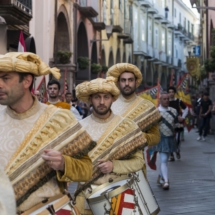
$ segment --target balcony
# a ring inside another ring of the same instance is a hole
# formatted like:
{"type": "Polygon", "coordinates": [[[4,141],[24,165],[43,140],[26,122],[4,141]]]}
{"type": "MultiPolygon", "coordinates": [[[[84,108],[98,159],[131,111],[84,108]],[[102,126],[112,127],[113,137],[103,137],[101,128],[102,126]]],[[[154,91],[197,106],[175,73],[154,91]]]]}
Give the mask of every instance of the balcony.
{"type": "Polygon", "coordinates": [[[154,49],[154,58],[159,59],[159,50],[158,49],[154,49]]]}
{"type": "Polygon", "coordinates": [[[167,56],[167,64],[172,65],[172,56],[167,56]]]}
{"type": "Polygon", "coordinates": [[[114,32],[121,33],[124,27],[124,17],[120,9],[116,8],[115,9],[111,9],[111,13],[110,17],[112,26],[113,24],[113,28],[112,32],[114,32]]]}
{"type": "Polygon", "coordinates": [[[125,19],[124,22],[124,32],[122,33],[120,33],[117,35],[119,39],[128,39],[130,37],[131,33],[131,20],[129,20],[125,19]]]}
{"type": "Polygon", "coordinates": [[[28,25],[32,17],[32,0],[1,0],[0,3],[0,14],[5,20],[8,25],[28,25]]]}
{"type": "Polygon", "coordinates": [[[147,54],[149,58],[153,58],[153,49],[151,45],[148,45],[147,48],[147,54]]]}
{"type": "Polygon", "coordinates": [[[95,18],[88,18],[91,22],[95,30],[100,31],[105,29],[106,27],[105,23],[103,22],[98,21],[98,17],[93,17],[95,18]]]}
{"type": "Polygon", "coordinates": [[[160,61],[163,61],[161,62],[166,63],[167,59],[166,53],[161,51],[159,54],[160,54],[160,61]]]}
{"type": "Polygon", "coordinates": [[[79,5],[78,3],[74,3],[74,7],[78,9],[80,13],[84,15],[84,16],[88,18],[90,17],[93,18],[91,17],[96,17],[98,14],[98,12],[97,12],[95,7],[91,7],[93,6],[87,4],[87,0],[79,0],[79,5]]]}
{"type": "Polygon", "coordinates": [[[150,1],[148,0],[142,0],[141,2],[140,0],[140,5],[146,7],[152,7],[152,5],[150,1]]]}

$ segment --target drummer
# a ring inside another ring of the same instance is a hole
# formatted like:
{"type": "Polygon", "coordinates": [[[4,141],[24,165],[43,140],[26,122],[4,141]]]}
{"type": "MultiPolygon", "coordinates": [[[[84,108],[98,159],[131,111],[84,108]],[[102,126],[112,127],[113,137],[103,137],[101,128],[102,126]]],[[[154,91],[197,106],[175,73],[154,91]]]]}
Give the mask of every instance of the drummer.
{"type": "Polygon", "coordinates": [[[39,76],[51,74],[56,78],[60,79],[60,70],[56,68],[49,68],[36,54],[25,52],[21,53],[17,52],[11,52],[4,55],[0,56],[0,104],[6,107],[0,111],[0,117],[1,121],[0,126],[0,169],[5,169],[6,173],[9,177],[13,186],[15,195],[18,212],[25,212],[37,205],[48,199],[62,194],[66,188],[66,181],[86,181],[90,179],[92,174],[92,164],[85,149],[85,156],[82,149],[81,155],[84,155],[75,158],[70,155],[70,150],[64,153],[63,148],[61,143],[63,142],[65,147],[70,143],[79,144],[79,148],[92,143],[91,139],[85,130],[81,127],[73,114],[67,110],[57,108],[52,105],[48,106],[39,102],[31,93],[33,85],[34,76],[39,76]],[[71,135],[65,135],[69,131],[71,135]],[[63,153],[59,150],[62,149],[63,153]]]}
{"type": "MultiPolygon", "coordinates": [[[[96,185],[100,185],[112,179],[116,178],[120,175],[126,174],[138,171],[143,168],[144,162],[141,150],[135,149],[137,142],[140,148],[146,145],[146,140],[143,134],[137,125],[131,120],[114,114],[111,110],[111,105],[118,97],[120,93],[114,82],[114,78],[110,77],[106,79],[98,78],[89,82],[80,83],[76,88],[76,95],[79,100],[90,103],[93,108],[93,113],[85,119],[80,121],[81,125],[85,128],[97,145],[89,154],[89,155],[92,160],[94,168],[93,178],[101,172],[102,176],[94,181],[92,180],[91,186],[92,190],[96,185]],[[134,147],[134,151],[132,151],[125,153],[125,149],[123,152],[127,158],[122,160],[112,159],[109,157],[114,151],[122,153],[118,150],[126,144],[126,150],[130,146],[134,147]]],[[[88,206],[86,207],[84,196],[79,194],[76,200],[77,206],[82,214],[92,214],[88,206]]]]}

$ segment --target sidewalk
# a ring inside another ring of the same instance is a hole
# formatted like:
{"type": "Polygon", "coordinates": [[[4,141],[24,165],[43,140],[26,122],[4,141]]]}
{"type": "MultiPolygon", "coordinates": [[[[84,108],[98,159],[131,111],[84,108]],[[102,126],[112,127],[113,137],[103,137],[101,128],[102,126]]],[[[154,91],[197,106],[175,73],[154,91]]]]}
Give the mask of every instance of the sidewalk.
{"type": "MultiPolygon", "coordinates": [[[[148,169],[148,179],[151,187],[157,200],[161,210],[159,214],[160,215],[214,215],[215,213],[215,140],[214,135],[209,135],[205,142],[200,141],[199,143],[196,139],[198,135],[195,131],[197,130],[193,130],[189,133],[185,133],[185,141],[182,142],[181,151],[181,160],[177,160],[174,162],[169,162],[169,172],[170,188],[168,191],[164,191],[161,187],[157,185],[158,170],[154,171],[147,167],[148,169]]],[[[159,157],[158,160],[159,163],[159,157]]]]}

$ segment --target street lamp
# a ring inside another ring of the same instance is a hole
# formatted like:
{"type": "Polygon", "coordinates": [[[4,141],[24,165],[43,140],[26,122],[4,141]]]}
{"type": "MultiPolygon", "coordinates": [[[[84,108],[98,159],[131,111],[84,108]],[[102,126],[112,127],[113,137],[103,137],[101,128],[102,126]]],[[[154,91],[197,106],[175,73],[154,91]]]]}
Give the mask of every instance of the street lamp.
{"type": "Polygon", "coordinates": [[[7,26],[6,22],[4,18],[0,16],[0,54],[5,54],[7,51],[7,36],[6,38],[7,34],[7,26]]]}
{"type": "Polygon", "coordinates": [[[111,25],[106,25],[106,31],[107,39],[96,39],[90,40],[90,42],[91,44],[98,41],[109,41],[110,37],[112,34],[113,26],[111,25]]]}

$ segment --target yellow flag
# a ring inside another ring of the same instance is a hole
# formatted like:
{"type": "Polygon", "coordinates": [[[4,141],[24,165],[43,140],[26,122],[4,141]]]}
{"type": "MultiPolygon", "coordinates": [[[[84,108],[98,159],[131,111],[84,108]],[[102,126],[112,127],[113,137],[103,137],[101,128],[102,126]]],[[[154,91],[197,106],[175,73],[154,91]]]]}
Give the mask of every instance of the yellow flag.
{"type": "Polygon", "coordinates": [[[196,78],[199,77],[199,72],[200,74],[199,69],[199,58],[195,57],[187,57],[187,61],[186,61],[188,72],[191,76],[196,78]]]}

